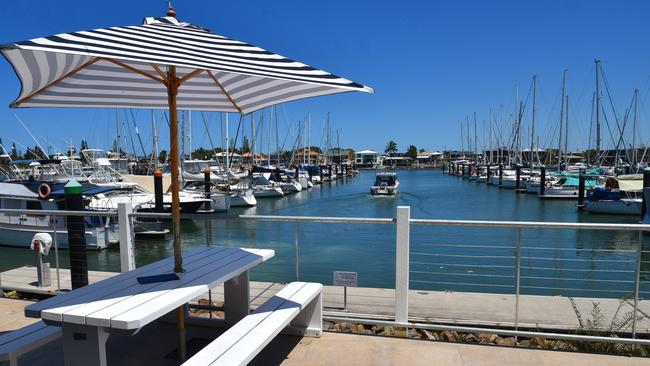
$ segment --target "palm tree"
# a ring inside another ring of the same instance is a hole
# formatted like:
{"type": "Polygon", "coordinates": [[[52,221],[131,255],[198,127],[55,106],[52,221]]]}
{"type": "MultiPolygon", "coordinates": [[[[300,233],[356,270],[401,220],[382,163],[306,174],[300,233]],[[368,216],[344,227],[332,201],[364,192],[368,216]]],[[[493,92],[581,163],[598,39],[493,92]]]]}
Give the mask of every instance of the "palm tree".
{"type": "Polygon", "coordinates": [[[385,153],[389,154],[389,156],[392,156],[392,154],[398,151],[397,145],[396,142],[395,142],[391,140],[391,141],[388,142],[385,149],[385,153]]]}

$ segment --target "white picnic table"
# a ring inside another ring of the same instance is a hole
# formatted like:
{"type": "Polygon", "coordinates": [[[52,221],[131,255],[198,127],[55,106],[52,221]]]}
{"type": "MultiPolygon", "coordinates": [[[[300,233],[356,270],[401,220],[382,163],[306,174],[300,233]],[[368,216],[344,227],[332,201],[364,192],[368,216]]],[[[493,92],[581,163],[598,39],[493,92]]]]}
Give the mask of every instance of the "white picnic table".
{"type": "Polygon", "coordinates": [[[249,314],[249,270],[274,256],[274,251],[267,249],[250,249],[227,247],[207,247],[184,252],[183,261],[184,273],[178,273],[179,280],[144,284],[138,283],[137,277],[169,273],[173,267],[173,258],[168,258],[110,278],[31,305],[25,308],[25,316],[42,318],[48,325],[56,325],[62,327],[65,365],[106,365],[106,341],[111,333],[133,334],[146,325],[194,299],[220,284],[224,284],[226,322],[233,324],[249,314]]]}

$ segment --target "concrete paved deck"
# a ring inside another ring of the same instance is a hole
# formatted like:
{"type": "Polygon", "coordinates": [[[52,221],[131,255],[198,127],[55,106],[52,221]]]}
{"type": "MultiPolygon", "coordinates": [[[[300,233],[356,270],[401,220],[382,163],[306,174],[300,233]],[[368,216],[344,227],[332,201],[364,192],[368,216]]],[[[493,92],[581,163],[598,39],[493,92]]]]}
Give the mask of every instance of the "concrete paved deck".
{"type": "MultiPolygon", "coordinates": [[[[411,321],[422,322],[438,322],[462,325],[495,326],[514,326],[515,295],[478,293],[410,290],[409,295],[409,313],[411,321]]],[[[519,327],[554,330],[576,329],[579,325],[578,314],[586,320],[591,314],[594,302],[599,303],[600,308],[607,321],[611,321],[619,305],[619,299],[572,298],[559,296],[520,295],[519,327]]],[[[343,287],[325,286],[323,292],[324,307],[328,315],[386,318],[394,317],[394,290],[374,288],[348,288],[347,309],[343,311],[343,287]]],[[[0,289],[13,290],[28,293],[53,294],[56,290],[56,274],[52,268],[52,286],[43,289],[36,287],[36,268],[25,266],[0,273],[0,289]]],[[[252,307],[257,307],[282,288],[284,284],[265,282],[251,282],[252,307]]],[[[641,300],[639,304],[637,331],[641,333],[650,333],[650,300],[641,300]]],[[[113,272],[89,271],[89,282],[93,283],[117,274],[113,272]]],[[[70,288],[70,274],[68,269],[60,269],[61,288],[70,288]]],[[[212,301],[216,303],[223,301],[223,285],[212,290],[212,301]]],[[[628,299],[618,311],[619,317],[633,309],[633,304],[628,299]]]]}
{"type": "MultiPolygon", "coordinates": [[[[304,338],[288,336],[278,336],[250,365],[279,365],[294,366],[311,365],[315,366],[335,364],[339,366],[356,365],[403,365],[414,366],[447,365],[456,366],[483,365],[487,366],[522,365],[581,365],[598,366],[602,365],[625,366],[650,365],[650,359],[510,348],[504,347],[446,343],[383,337],[330,333],[324,333],[321,338],[304,338]]],[[[179,365],[174,358],[176,343],[174,324],[157,322],[145,328],[134,336],[112,335],[107,345],[109,365],[179,365]]],[[[9,331],[34,321],[23,317],[22,310],[29,302],[20,300],[0,299],[0,332],[9,331]]],[[[62,347],[59,339],[19,358],[21,365],[52,366],[63,365],[62,347]]],[[[210,341],[206,334],[216,336],[221,332],[210,329],[194,327],[188,328],[189,352],[196,352],[210,341]]]]}

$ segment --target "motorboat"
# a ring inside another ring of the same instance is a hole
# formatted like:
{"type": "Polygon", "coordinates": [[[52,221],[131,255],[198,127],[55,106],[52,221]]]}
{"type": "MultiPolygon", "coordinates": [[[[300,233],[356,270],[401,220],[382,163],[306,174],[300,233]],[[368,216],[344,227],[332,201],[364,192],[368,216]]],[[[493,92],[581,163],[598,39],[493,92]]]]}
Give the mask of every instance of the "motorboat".
{"type": "Polygon", "coordinates": [[[376,174],[376,179],[374,185],[370,187],[370,192],[373,196],[377,195],[381,195],[392,196],[397,194],[400,183],[398,179],[397,174],[393,172],[384,172],[376,174]]]}
{"type": "MultiPolygon", "coordinates": [[[[29,247],[33,236],[37,233],[46,233],[51,235],[58,248],[68,248],[68,234],[64,216],[46,215],[38,215],[19,213],[0,213],[0,245],[20,247],[29,247]]],[[[0,206],[4,209],[33,210],[49,210],[56,211],[61,210],[64,205],[63,184],[52,189],[52,185],[42,183],[37,187],[39,194],[30,189],[25,185],[20,183],[0,182],[0,206]]],[[[85,239],[87,249],[105,249],[109,244],[117,242],[118,238],[117,225],[111,222],[110,218],[90,216],[84,217],[85,229],[85,239]]]]}

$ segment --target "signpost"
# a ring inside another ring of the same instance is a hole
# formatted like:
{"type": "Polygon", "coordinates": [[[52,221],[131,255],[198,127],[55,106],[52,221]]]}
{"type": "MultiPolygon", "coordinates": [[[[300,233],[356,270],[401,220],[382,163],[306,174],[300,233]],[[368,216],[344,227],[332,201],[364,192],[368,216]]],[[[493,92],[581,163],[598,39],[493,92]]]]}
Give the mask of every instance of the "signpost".
{"type": "Polygon", "coordinates": [[[333,286],[344,286],[344,299],[343,310],[347,312],[347,287],[358,287],[358,272],[337,271],[333,271],[333,286]]]}

